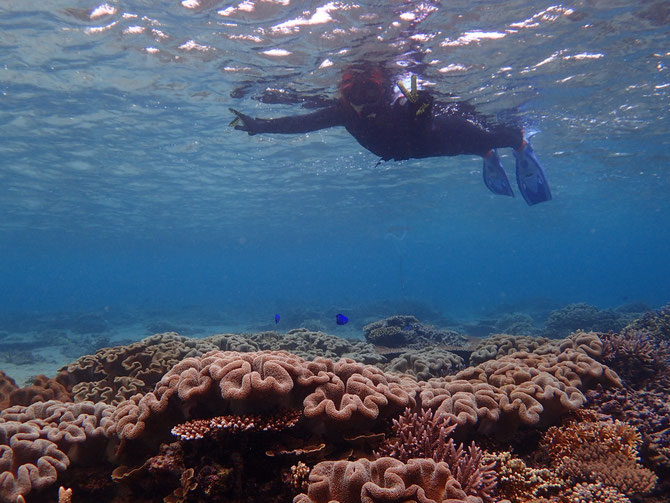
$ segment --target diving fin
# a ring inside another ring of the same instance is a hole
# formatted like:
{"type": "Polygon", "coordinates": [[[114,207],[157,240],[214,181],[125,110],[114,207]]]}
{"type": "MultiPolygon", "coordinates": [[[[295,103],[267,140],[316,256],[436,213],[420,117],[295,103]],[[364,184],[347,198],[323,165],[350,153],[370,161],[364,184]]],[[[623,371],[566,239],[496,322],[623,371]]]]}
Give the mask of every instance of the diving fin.
{"type": "Polygon", "coordinates": [[[525,142],[520,150],[513,151],[516,162],[516,176],[519,189],[528,205],[532,205],[553,199],[552,198],[549,186],[542,167],[539,161],[535,155],[530,143],[525,142]]]}
{"type": "Polygon", "coordinates": [[[514,195],[507,176],[496,150],[492,149],[484,158],[483,165],[483,177],[486,187],[492,192],[499,195],[504,195],[514,197],[514,195]]]}

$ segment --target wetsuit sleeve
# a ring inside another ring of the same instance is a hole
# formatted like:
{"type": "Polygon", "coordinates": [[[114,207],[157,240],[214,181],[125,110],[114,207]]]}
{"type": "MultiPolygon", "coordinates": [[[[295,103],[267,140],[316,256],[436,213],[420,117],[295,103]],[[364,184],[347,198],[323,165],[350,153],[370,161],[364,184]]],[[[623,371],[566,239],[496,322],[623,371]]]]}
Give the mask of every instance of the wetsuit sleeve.
{"type": "Polygon", "coordinates": [[[283,117],[271,119],[262,119],[250,117],[233,110],[239,120],[234,125],[235,129],[246,131],[251,135],[262,133],[270,133],[291,134],[304,133],[336,126],[344,125],[344,118],[341,108],[337,106],[332,106],[304,115],[283,117]]]}

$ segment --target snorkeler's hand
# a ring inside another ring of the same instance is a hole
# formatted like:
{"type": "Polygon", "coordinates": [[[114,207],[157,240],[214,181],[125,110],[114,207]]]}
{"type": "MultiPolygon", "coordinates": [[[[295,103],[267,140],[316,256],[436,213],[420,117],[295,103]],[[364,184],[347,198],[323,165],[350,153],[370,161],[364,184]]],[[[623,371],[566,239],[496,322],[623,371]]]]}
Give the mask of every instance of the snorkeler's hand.
{"type": "Polygon", "coordinates": [[[410,102],[409,105],[410,108],[413,112],[414,116],[418,117],[423,116],[430,116],[434,99],[427,91],[422,90],[417,92],[416,99],[414,102],[410,102]]]}
{"type": "Polygon", "coordinates": [[[427,91],[418,89],[417,80],[417,75],[411,75],[411,89],[407,89],[401,80],[396,83],[398,87],[407,99],[408,107],[412,111],[412,115],[417,117],[423,115],[427,116],[430,114],[433,102],[433,98],[427,91]]]}
{"type": "Polygon", "coordinates": [[[254,135],[258,133],[258,129],[256,126],[256,121],[255,119],[232,108],[229,108],[230,112],[232,112],[236,117],[228,125],[235,128],[234,129],[248,132],[249,135],[254,135]]]}

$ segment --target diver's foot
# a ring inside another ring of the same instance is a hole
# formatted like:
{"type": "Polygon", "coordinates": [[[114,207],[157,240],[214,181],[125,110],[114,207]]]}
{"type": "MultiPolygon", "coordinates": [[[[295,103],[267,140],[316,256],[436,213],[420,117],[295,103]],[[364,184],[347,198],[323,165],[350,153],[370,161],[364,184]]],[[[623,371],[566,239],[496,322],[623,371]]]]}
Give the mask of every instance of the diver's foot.
{"type": "Polygon", "coordinates": [[[483,177],[486,187],[492,192],[499,195],[504,195],[514,197],[514,195],[507,176],[500,159],[496,151],[492,149],[488,153],[484,158],[483,165],[483,177]]]}
{"type": "Polygon", "coordinates": [[[550,189],[544,171],[531,146],[525,139],[523,144],[519,149],[515,149],[513,153],[516,160],[516,176],[519,189],[528,205],[532,205],[552,199],[550,189]]]}

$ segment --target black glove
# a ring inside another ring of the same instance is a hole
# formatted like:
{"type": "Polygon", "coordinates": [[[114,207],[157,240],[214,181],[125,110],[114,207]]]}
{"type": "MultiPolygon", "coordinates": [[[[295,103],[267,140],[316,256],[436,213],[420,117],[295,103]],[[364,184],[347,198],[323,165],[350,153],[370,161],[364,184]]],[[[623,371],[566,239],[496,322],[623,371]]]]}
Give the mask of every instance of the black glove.
{"type": "Polygon", "coordinates": [[[229,108],[230,112],[232,112],[236,117],[228,125],[235,128],[234,129],[248,132],[249,135],[254,135],[258,133],[257,121],[253,118],[236,110],[232,108],[229,108]]]}

